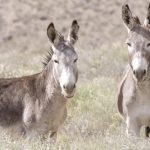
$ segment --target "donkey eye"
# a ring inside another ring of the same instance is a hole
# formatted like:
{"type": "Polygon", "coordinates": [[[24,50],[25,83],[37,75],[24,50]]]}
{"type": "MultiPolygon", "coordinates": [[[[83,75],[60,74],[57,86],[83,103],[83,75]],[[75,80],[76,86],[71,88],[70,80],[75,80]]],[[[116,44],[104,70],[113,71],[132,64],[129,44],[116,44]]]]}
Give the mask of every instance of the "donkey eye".
{"type": "Polygon", "coordinates": [[[76,59],[75,58],[74,63],[77,62],[78,59],[76,59]]]}
{"type": "Polygon", "coordinates": [[[127,42],[126,44],[131,47],[131,43],[129,43],[127,42]]]}
{"type": "Polygon", "coordinates": [[[150,43],[148,43],[147,46],[148,48],[150,45],[150,43]]]}
{"type": "Polygon", "coordinates": [[[54,62],[58,64],[59,62],[60,61],[54,60],[54,62]]]}

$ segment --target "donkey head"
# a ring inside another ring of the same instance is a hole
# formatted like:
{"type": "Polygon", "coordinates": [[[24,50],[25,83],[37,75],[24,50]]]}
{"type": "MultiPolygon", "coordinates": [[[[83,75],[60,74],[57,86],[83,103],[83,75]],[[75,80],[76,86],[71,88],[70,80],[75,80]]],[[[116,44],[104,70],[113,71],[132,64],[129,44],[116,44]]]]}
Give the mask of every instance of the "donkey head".
{"type": "Polygon", "coordinates": [[[47,34],[49,38],[53,52],[52,58],[53,68],[53,74],[56,81],[60,86],[61,88],[62,94],[67,98],[74,96],[75,89],[77,80],[78,79],[78,75],[77,62],[78,58],[77,54],[74,49],[74,47],[73,47],[78,38],[77,34],[79,29],[79,26],[76,20],[75,19],[72,23],[70,31],[68,37],[68,38],[66,41],[64,38],[61,34],[56,31],[53,23],[50,23],[50,24],[47,29],[47,34]]]}
{"type": "Polygon", "coordinates": [[[149,4],[147,16],[143,25],[142,26],[138,17],[133,17],[133,16],[128,5],[126,3],[122,8],[122,18],[126,27],[127,27],[128,33],[128,37],[126,41],[127,46],[128,44],[129,62],[131,67],[133,71],[134,78],[138,81],[141,81],[146,78],[147,75],[149,70],[150,58],[150,27],[149,29],[150,23],[150,6],[149,4]]]}

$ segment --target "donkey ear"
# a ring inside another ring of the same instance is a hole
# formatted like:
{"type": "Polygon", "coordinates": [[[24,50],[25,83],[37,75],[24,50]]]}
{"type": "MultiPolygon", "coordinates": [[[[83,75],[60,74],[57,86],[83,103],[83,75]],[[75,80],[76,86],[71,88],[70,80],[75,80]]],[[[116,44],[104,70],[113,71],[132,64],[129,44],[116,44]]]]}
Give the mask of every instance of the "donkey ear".
{"type": "Polygon", "coordinates": [[[69,32],[68,39],[69,43],[73,44],[71,45],[75,44],[76,40],[77,42],[78,36],[79,35],[77,35],[79,30],[79,26],[77,20],[73,20],[70,31],[69,32]]]}
{"type": "Polygon", "coordinates": [[[129,6],[126,4],[125,3],[122,7],[122,17],[123,21],[125,24],[128,30],[128,31],[132,30],[135,25],[140,23],[139,19],[137,18],[139,17],[135,17],[135,19],[132,15],[132,11],[131,13],[129,6]]]}
{"type": "Polygon", "coordinates": [[[141,25],[141,24],[140,20],[138,16],[134,17],[134,20],[136,23],[141,25]]]}
{"type": "Polygon", "coordinates": [[[47,35],[51,43],[52,44],[53,44],[55,39],[56,39],[56,31],[53,23],[50,23],[48,27],[47,28],[47,35]]]}
{"type": "Polygon", "coordinates": [[[147,14],[147,15],[144,21],[144,26],[149,27],[150,29],[150,2],[149,4],[147,14]]]}

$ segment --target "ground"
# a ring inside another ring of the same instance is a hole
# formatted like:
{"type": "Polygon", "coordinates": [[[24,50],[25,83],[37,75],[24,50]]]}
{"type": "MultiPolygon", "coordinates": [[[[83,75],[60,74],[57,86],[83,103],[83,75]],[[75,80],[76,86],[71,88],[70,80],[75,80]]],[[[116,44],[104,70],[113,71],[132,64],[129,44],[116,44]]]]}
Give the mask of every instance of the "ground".
{"type": "MultiPolygon", "coordinates": [[[[78,63],[79,73],[79,77],[76,94],[74,98],[68,100],[68,117],[66,121],[59,130],[58,137],[56,144],[52,145],[47,137],[45,141],[38,139],[31,141],[33,142],[21,138],[18,140],[14,140],[8,135],[6,131],[1,128],[0,139],[0,149],[5,150],[35,150],[39,149],[42,150],[113,150],[148,150],[150,146],[150,140],[145,138],[143,128],[141,132],[141,138],[135,139],[128,139],[126,136],[125,122],[122,116],[118,113],[117,106],[117,87],[120,80],[120,76],[128,61],[127,47],[124,43],[127,35],[126,29],[124,27],[121,18],[121,5],[125,2],[118,0],[109,1],[103,0],[97,0],[91,1],[87,0],[81,1],[77,0],[67,0],[63,1],[59,0],[54,1],[50,0],[32,0],[34,1],[26,0],[0,0],[0,77],[14,77],[33,74],[41,71],[43,67],[41,62],[46,53],[49,49],[49,42],[46,33],[46,28],[51,20],[55,23],[57,28],[66,35],[72,20],[74,18],[78,20],[80,25],[79,38],[78,42],[75,46],[79,57],[78,63]]],[[[141,19],[144,19],[146,12],[146,8],[148,4],[148,0],[141,0],[137,1],[128,1],[135,14],[139,15],[141,19]]]]}

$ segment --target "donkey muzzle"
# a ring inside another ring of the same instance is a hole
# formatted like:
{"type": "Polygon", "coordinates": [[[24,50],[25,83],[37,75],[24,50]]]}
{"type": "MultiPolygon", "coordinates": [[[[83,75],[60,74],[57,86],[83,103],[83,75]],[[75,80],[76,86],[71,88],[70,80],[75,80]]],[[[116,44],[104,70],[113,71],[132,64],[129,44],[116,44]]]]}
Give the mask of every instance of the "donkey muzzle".
{"type": "Polygon", "coordinates": [[[66,84],[68,85],[63,85],[63,87],[62,91],[63,95],[67,98],[69,98],[73,97],[75,92],[76,86],[75,84],[66,84]]]}
{"type": "Polygon", "coordinates": [[[133,70],[133,73],[138,81],[141,81],[146,75],[146,70],[145,69],[141,70],[143,69],[139,70],[133,70]]]}
{"type": "Polygon", "coordinates": [[[75,84],[69,84],[67,85],[63,85],[64,90],[68,93],[72,93],[76,86],[75,84]]]}

